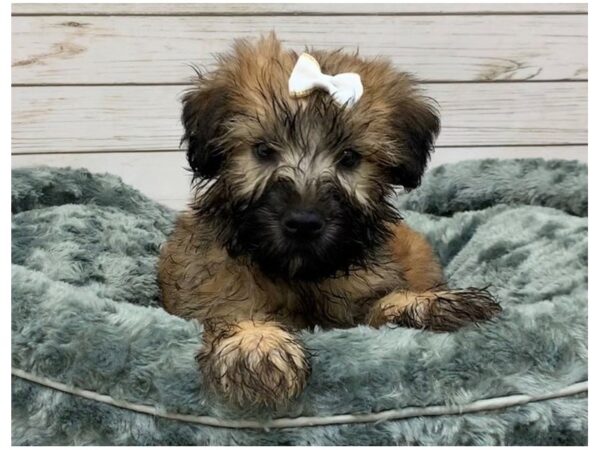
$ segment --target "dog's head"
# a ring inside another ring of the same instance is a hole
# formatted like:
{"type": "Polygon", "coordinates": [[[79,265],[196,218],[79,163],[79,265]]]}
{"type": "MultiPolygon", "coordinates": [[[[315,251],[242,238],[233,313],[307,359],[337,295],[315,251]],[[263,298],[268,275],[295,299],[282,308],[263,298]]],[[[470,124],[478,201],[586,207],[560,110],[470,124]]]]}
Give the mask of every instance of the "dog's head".
{"type": "Polygon", "coordinates": [[[231,55],[220,56],[216,70],[200,77],[196,85],[184,95],[182,120],[188,160],[197,180],[209,181],[208,188],[194,201],[197,212],[211,221],[230,254],[248,256],[269,276],[292,280],[317,280],[368,262],[369,258],[387,237],[390,222],[397,220],[393,207],[387,201],[395,185],[411,189],[419,184],[439,129],[439,119],[434,107],[421,95],[410,77],[397,71],[387,62],[366,60],[339,52],[311,52],[327,75],[353,71],[361,76],[365,94],[352,106],[339,106],[326,91],[315,91],[301,99],[293,98],[288,91],[288,80],[299,55],[284,49],[272,34],[254,44],[238,40],[231,55]]]}

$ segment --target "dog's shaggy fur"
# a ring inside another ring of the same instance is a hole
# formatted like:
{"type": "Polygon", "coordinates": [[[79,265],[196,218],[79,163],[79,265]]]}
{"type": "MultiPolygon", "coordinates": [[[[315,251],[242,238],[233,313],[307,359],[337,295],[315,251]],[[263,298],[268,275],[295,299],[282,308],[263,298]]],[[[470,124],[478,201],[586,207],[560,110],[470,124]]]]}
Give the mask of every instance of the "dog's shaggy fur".
{"type": "Polygon", "coordinates": [[[273,34],[254,45],[246,41],[237,42],[232,54],[220,57],[217,69],[202,77],[183,99],[183,119],[189,164],[199,182],[192,208],[179,217],[175,230],[161,252],[159,277],[165,309],[175,314],[205,323],[204,345],[198,356],[206,381],[235,403],[279,404],[297,396],[303,388],[310,370],[306,353],[293,334],[296,329],[314,326],[347,327],[362,323],[378,326],[388,323],[448,332],[470,322],[488,319],[499,312],[499,305],[483,290],[447,290],[439,262],[425,238],[401,223],[388,199],[395,185],[411,189],[418,186],[440,127],[438,113],[407,74],[397,72],[387,61],[370,61],[339,52],[311,52],[326,73],[357,72],[364,86],[364,96],[352,107],[339,107],[327,93],[315,91],[303,99],[293,99],[288,92],[288,78],[299,55],[283,49],[273,34]]]}

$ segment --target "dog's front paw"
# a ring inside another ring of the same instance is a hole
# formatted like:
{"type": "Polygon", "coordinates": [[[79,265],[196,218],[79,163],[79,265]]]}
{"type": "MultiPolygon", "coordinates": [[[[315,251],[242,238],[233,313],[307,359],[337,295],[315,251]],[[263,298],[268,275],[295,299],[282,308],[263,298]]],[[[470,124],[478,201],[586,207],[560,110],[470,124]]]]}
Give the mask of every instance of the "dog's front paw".
{"type": "Polygon", "coordinates": [[[487,289],[467,288],[458,290],[435,292],[435,299],[431,304],[431,308],[429,313],[424,319],[424,327],[434,331],[454,331],[462,327],[471,323],[476,323],[489,320],[498,315],[502,310],[501,306],[489,292],[487,289]]]}
{"type": "Polygon", "coordinates": [[[468,324],[489,320],[498,315],[502,310],[501,306],[486,289],[467,288],[458,290],[444,291],[430,291],[421,293],[409,292],[399,292],[391,294],[377,302],[373,307],[367,321],[370,326],[379,327],[387,323],[392,323],[415,328],[421,328],[441,332],[454,331],[468,324]]]}
{"type": "Polygon", "coordinates": [[[259,404],[273,407],[284,404],[296,397],[302,392],[310,372],[310,367],[303,348],[291,334],[271,322],[244,321],[234,325],[203,348],[197,358],[206,381],[229,400],[239,405],[259,404]]]}

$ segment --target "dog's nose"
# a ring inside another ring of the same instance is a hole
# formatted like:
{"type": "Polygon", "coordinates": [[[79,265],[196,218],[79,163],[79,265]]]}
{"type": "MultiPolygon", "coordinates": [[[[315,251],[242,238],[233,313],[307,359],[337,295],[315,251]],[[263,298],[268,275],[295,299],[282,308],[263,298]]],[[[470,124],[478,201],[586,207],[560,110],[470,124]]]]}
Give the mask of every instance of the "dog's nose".
{"type": "Polygon", "coordinates": [[[317,212],[313,210],[301,209],[287,211],[283,218],[283,227],[285,232],[289,237],[306,239],[318,237],[323,231],[325,223],[321,215],[317,212]]]}

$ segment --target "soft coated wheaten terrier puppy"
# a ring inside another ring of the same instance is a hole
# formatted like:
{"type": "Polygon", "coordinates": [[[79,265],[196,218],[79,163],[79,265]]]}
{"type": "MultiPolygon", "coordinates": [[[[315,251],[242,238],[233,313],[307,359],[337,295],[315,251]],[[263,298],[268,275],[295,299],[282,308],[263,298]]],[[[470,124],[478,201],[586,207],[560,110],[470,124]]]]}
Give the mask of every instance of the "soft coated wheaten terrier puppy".
{"type": "Polygon", "coordinates": [[[500,307],[484,289],[448,289],[439,263],[427,240],[401,222],[389,200],[395,186],[411,189],[418,186],[441,125],[436,111],[409,76],[394,69],[388,61],[362,59],[351,53],[314,51],[304,56],[283,49],[274,34],[253,44],[246,41],[237,42],[231,54],[219,57],[217,69],[200,77],[183,99],[183,119],[188,160],[199,187],[189,210],[180,215],[173,233],[161,250],[159,278],[164,306],[171,313],[204,322],[203,346],[197,357],[205,380],[224,396],[238,404],[257,403],[273,405],[285,402],[301,393],[310,371],[309,359],[293,331],[306,327],[350,327],[361,323],[377,327],[389,323],[435,331],[451,331],[471,322],[489,319],[500,311],[500,307]]]}

